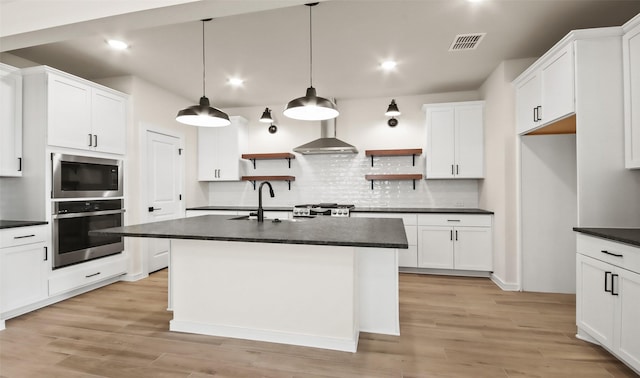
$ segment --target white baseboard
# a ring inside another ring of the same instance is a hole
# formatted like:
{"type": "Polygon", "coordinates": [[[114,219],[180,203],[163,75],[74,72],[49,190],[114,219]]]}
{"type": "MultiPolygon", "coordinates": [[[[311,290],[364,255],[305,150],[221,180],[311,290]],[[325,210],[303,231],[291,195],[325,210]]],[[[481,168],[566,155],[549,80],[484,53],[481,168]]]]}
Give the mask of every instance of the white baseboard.
{"type": "Polygon", "coordinates": [[[359,332],[355,329],[352,339],[341,339],[328,337],[309,335],[295,334],[273,331],[216,325],[199,323],[187,321],[170,320],[170,330],[173,331],[191,333],[258,341],[286,344],[335,350],[356,353],[359,336],[359,332]]]}
{"type": "Polygon", "coordinates": [[[516,283],[508,283],[504,282],[501,278],[493,273],[492,273],[490,277],[491,280],[499,287],[504,291],[521,291],[520,286],[516,283]]]}

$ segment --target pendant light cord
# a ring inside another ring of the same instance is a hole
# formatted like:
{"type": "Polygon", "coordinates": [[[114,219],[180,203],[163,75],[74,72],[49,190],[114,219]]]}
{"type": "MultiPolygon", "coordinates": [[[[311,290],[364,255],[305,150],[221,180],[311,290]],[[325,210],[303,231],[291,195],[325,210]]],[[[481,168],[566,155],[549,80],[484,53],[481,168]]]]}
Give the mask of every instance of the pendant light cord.
{"type": "Polygon", "coordinates": [[[206,84],[205,86],[206,80],[206,70],[205,49],[205,21],[209,21],[207,20],[202,20],[202,47],[203,55],[202,53],[203,71],[203,97],[206,97],[205,90],[206,84]]]}
{"type": "Polygon", "coordinates": [[[309,57],[310,71],[310,87],[313,87],[313,57],[312,53],[313,49],[312,26],[312,7],[314,6],[309,6],[309,26],[310,46],[309,57]]]}

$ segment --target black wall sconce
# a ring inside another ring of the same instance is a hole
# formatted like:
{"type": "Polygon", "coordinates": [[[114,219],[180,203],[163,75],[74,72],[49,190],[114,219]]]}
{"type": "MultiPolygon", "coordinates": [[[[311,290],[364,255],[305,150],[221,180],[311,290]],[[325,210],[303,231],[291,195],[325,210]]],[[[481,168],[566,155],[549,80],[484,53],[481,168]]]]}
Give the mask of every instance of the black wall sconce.
{"type": "Polygon", "coordinates": [[[273,118],[271,114],[271,109],[267,108],[266,107],[259,121],[263,123],[270,123],[270,125],[268,128],[268,132],[274,135],[277,131],[277,127],[273,122],[273,118]]]}
{"type": "Polygon", "coordinates": [[[385,117],[386,116],[392,117],[387,121],[388,126],[393,127],[397,126],[398,122],[398,121],[395,117],[400,115],[401,113],[399,110],[395,101],[395,99],[392,99],[385,113],[385,117]]]}

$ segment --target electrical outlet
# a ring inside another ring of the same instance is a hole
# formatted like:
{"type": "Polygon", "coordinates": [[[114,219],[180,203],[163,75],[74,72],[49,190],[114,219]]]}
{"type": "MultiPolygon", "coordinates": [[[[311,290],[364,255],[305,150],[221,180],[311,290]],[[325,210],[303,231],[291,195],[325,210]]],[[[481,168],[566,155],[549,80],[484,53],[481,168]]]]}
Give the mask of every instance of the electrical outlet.
{"type": "Polygon", "coordinates": [[[456,201],[455,204],[456,207],[464,207],[464,202],[462,201],[456,201]]]}

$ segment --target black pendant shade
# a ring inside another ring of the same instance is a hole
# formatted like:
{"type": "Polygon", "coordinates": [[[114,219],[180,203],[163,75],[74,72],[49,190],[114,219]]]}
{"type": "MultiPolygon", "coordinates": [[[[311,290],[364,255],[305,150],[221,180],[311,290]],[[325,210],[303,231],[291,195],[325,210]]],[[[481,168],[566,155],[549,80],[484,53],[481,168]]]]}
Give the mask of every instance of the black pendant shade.
{"type": "Polygon", "coordinates": [[[261,117],[259,120],[259,122],[264,123],[271,123],[273,122],[273,118],[271,114],[271,110],[269,108],[265,108],[264,112],[263,112],[261,117]]]}
{"type": "Polygon", "coordinates": [[[395,99],[392,99],[390,104],[388,107],[387,111],[385,112],[385,116],[389,116],[394,117],[400,115],[401,113],[399,110],[395,101],[395,99]]]}
{"type": "Polygon", "coordinates": [[[334,118],[339,115],[336,104],[325,98],[316,96],[316,90],[313,86],[313,58],[312,54],[313,50],[312,45],[313,41],[312,34],[312,7],[318,5],[319,2],[304,4],[309,7],[309,46],[310,86],[307,88],[305,96],[291,100],[287,105],[283,113],[286,116],[293,119],[313,121],[320,120],[326,120],[334,118]]]}
{"type": "Polygon", "coordinates": [[[194,126],[205,127],[221,127],[230,125],[229,115],[220,110],[210,106],[210,102],[205,93],[205,74],[206,70],[205,57],[205,41],[204,26],[206,21],[210,21],[212,19],[202,19],[202,25],[203,77],[203,95],[200,99],[199,104],[188,107],[179,111],[176,117],[176,120],[181,123],[194,126]]]}
{"type": "Polygon", "coordinates": [[[325,120],[337,117],[339,113],[335,104],[331,101],[325,98],[317,96],[316,91],[314,87],[309,87],[306,91],[306,95],[295,99],[289,102],[284,112],[284,115],[290,118],[301,120],[325,120]]]}

